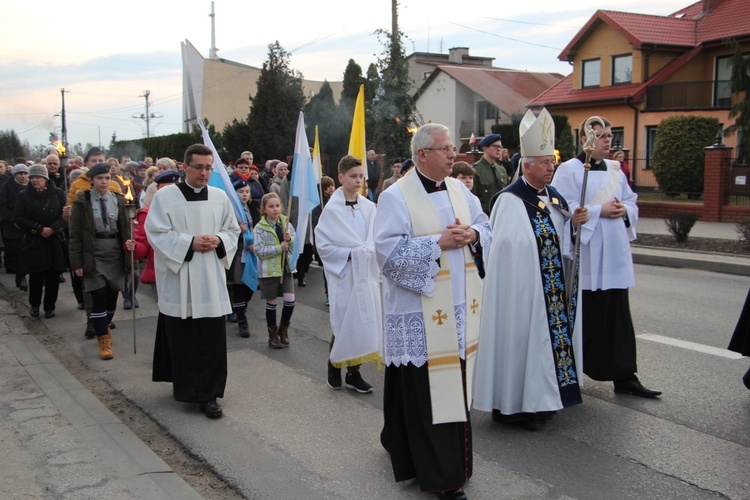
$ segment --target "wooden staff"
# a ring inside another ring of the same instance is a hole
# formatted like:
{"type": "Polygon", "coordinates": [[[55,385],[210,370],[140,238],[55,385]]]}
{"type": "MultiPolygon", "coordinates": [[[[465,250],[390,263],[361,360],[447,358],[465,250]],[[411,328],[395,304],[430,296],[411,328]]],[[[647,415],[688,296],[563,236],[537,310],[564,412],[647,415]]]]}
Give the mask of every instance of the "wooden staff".
{"type": "MultiPolygon", "coordinates": [[[[290,219],[290,215],[293,198],[290,192],[287,209],[286,214],[287,212],[287,218],[283,230],[284,235],[287,233],[290,219]]],[[[282,273],[280,283],[283,284],[285,267],[286,265],[286,257],[288,250],[282,253],[282,267],[281,265],[282,273]]],[[[283,235],[282,240],[283,242],[283,235]]]]}
{"type": "MultiPolygon", "coordinates": [[[[135,269],[134,250],[129,252],[130,256],[131,269],[130,270],[130,282],[131,300],[133,304],[132,311],[132,327],[134,356],[137,352],[136,331],[136,319],[135,296],[135,269]]],[[[136,211],[136,207],[135,203],[129,202],[126,205],[126,213],[130,221],[130,240],[134,241],[134,224],[136,211]]]]}

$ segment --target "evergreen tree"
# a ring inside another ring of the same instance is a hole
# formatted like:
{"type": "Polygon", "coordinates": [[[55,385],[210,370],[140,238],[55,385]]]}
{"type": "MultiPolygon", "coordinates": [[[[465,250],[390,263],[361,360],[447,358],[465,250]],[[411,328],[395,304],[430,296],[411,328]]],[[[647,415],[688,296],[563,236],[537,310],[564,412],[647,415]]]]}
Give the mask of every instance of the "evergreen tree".
{"type": "MultiPolygon", "coordinates": [[[[223,131],[224,144],[229,160],[238,159],[242,152],[250,149],[251,139],[250,129],[247,120],[238,121],[235,117],[231,123],[226,124],[223,131]]],[[[254,162],[256,161],[254,157],[254,162]]]]}
{"type": "Polygon", "coordinates": [[[366,83],[362,75],[362,68],[352,59],[350,59],[344,72],[343,79],[343,86],[340,101],[343,104],[354,106],[359,90],[361,84],[366,83]]]}
{"type": "MultiPolygon", "coordinates": [[[[373,114],[374,127],[368,130],[368,142],[372,141],[376,150],[380,153],[385,153],[388,157],[403,156],[410,156],[410,145],[412,136],[407,127],[415,120],[415,102],[410,92],[412,81],[408,74],[408,65],[401,41],[404,33],[397,31],[393,34],[381,30],[377,32],[387,40],[383,43],[385,49],[378,60],[378,66],[381,72],[380,88],[374,99],[373,114]]],[[[394,20],[394,26],[398,25],[394,20]]]]}
{"type": "Polygon", "coordinates": [[[294,151],[295,132],[299,113],[305,105],[305,98],[302,87],[302,74],[289,67],[289,55],[277,41],[269,45],[268,60],[264,62],[258,82],[256,95],[251,98],[251,109],[247,120],[251,141],[250,148],[255,156],[255,161],[259,164],[274,158],[284,159],[294,151]]]}
{"type": "Polygon", "coordinates": [[[738,141],[737,162],[744,163],[750,160],[750,65],[736,40],[732,40],[727,43],[733,46],[734,53],[730,61],[732,68],[730,83],[732,93],[740,96],[732,106],[729,116],[730,119],[736,118],[735,123],[726,128],[724,132],[724,136],[731,136],[739,131],[738,141]]]}
{"type": "MultiPolygon", "coordinates": [[[[326,80],[317,95],[313,96],[305,107],[305,117],[309,144],[313,146],[315,125],[319,127],[319,138],[322,154],[333,156],[342,156],[347,153],[350,129],[345,127],[346,122],[340,120],[339,112],[334,100],[332,88],[326,80]]],[[[351,122],[351,115],[348,122],[351,122]]]]}
{"type": "Polygon", "coordinates": [[[6,160],[10,166],[16,157],[23,157],[27,154],[20,139],[13,129],[0,131],[0,158],[6,160]]]}

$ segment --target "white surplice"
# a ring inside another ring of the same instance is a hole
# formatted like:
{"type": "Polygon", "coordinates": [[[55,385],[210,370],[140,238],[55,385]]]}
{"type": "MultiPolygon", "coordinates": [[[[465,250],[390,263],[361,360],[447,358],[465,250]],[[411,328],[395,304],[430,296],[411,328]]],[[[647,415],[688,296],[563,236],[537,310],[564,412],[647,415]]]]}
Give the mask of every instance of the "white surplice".
{"type": "Polygon", "coordinates": [[[353,359],[355,364],[380,358],[382,333],[382,310],[379,286],[380,271],[375,257],[374,232],[376,208],[374,203],[360,195],[355,206],[347,206],[343,191],[340,187],[333,194],[323,210],[315,230],[316,248],[324,266],[330,303],[330,320],[335,340],[330,356],[331,363],[344,363],[353,359]],[[358,357],[367,359],[357,361],[358,357]]]}
{"type": "MultiPolygon", "coordinates": [[[[633,192],[619,166],[619,162],[604,159],[607,171],[589,170],[585,204],[588,209],[589,221],[582,226],[581,239],[580,274],[580,287],[585,290],[625,289],[634,286],[635,282],[630,242],[636,238],[636,226],[638,219],[637,195],[633,192]],[[623,218],[601,218],[601,205],[616,197],[626,206],[628,227],[623,218]]],[[[560,165],[551,183],[568,202],[571,212],[580,205],[580,196],[584,170],[582,162],[576,157],[560,165]]]]}
{"type": "MultiPolygon", "coordinates": [[[[474,383],[474,408],[483,411],[497,409],[506,415],[524,412],[556,411],[563,408],[551,340],[546,297],[542,283],[538,244],[524,201],[513,193],[505,192],[498,197],[491,214],[493,241],[487,262],[480,337],[474,383]]],[[[570,227],[561,211],[550,207],[550,217],[558,237],[561,252],[568,257],[572,256],[573,247],[570,227]]],[[[581,318],[576,321],[572,340],[574,353],[582,352],[581,318]]],[[[582,386],[582,356],[575,356],[578,384],[582,386]]],[[[548,196],[541,196],[538,200],[549,206],[548,196]]]]}
{"type": "Polygon", "coordinates": [[[183,319],[189,318],[219,317],[232,312],[226,285],[226,271],[230,266],[237,248],[240,229],[229,198],[218,188],[208,187],[208,200],[188,201],[176,184],[159,190],[153,198],[145,224],[148,240],[153,249],[159,311],[166,315],[183,319]],[[220,259],[215,251],[205,252],[194,252],[190,262],[185,259],[194,237],[201,235],[215,235],[221,239],[226,255],[220,259]]]}

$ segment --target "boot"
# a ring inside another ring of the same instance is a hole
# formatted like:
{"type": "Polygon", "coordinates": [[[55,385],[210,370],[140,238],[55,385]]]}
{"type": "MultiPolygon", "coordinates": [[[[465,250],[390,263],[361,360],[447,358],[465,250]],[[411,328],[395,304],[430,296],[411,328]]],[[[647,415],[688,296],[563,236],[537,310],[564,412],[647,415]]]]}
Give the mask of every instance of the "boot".
{"type": "Polygon", "coordinates": [[[290,343],[288,334],[288,330],[290,325],[290,321],[281,321],[280,325],[278,328],[278,332],[280,339],[280,341],[283,347],[289,347],[290,343]]]}
{"type": "Polygon", "coordinates": [[[279,339],[278,330],[277,326],[269,326],[268,329],[269,338],[268,343],[269,347],[276,349],[279,349],[283,347],[279,339]]]}
{"type": "Polygon", "coordinates": [[[239,333],[240,337],[245,338],[251,337],[250,336],[247,318],[245,317],[238,317],[238,323],[239,333]]]}
{"type": "Polygon", "coordinates": [[[332,365],[329,358],[328,364],[327,377],[327,384],[331,389],[336,390],[340,390],[342,385],[341,370],[332,365]]]}
{"type": "Polygon", "coordinates": [[[85,338],[87,339],[91,339],[95,337],[96,337],[96,335],[92,321],[89,315],[87,318],[85,333],[85,338]]]}
{"type": "Polygon", "coordinates": [[[132,295],[132,289],[129,277],[126,280],[126,282],[123,293],[123,308],[126,310],[130,310],[133,308],[132,295]]]}
{"type": "Polygon", "coordinates": [[[111,343],[112,339],[110,333],[97,337],[98,342],[99,352],[99,357],[104,360],[108,360],[113,358],[113,354],[111,348],[111,343]]]}

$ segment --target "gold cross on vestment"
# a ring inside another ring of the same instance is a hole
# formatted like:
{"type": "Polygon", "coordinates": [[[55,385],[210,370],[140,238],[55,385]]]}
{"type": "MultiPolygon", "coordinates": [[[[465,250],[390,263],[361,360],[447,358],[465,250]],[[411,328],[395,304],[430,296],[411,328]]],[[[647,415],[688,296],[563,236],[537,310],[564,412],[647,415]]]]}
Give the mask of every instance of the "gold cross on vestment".
{"type": "Polygon", "coordinates": [[[475,298],[472,302],[470,306],[470,307],[472,310],[472,314],[476,314],[476,311],[479,305],[475,298]]]}
{"type": "Polygon", "coordinates": [[[436,309],[436,315],[432,315],[432,320],[438,324],[439,325],[443,325],[443,320],[447,320],[447,314],[443,313],[442,309],[438,309],[437,311],[436,309]]]}

